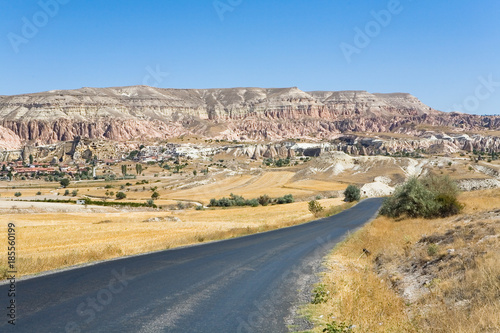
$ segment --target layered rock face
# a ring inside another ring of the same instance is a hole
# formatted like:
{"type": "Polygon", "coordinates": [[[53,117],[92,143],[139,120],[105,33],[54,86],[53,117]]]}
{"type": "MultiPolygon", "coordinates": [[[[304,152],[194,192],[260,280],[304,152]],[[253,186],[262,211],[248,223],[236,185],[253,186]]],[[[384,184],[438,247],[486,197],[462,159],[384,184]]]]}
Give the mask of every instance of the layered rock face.
{"type": "Polygon", "coordinates": [[[211,89],[199,90],[165,89],[142,86],[112,88],[89,88],[0,97],[0,145],[9,140],[11,146],[16,146],[17,140],[44,143],[71,140],[75,137],[124,141],[139,138],[169,138],[189,134],[226,139],[280,140],[290,138],[334,138],[343,132],[388,132],[411,133],[417,125],[447,126],[458,130],[500,129],[500,117],[439,112],[420,102],[416,97],[404,93],[384,94],[372,94],[362,91],[327,92],[323,91],[305,92],[295,88],[272,89],[254,88],[211,89]]]}
{"type": "Polygon", "coordinates": [[[19,149],[20,148],[22,144],[19,136],[17,135],[12,131],[4,127],[0,126],[0,148],[11,150],[19,149]]]}

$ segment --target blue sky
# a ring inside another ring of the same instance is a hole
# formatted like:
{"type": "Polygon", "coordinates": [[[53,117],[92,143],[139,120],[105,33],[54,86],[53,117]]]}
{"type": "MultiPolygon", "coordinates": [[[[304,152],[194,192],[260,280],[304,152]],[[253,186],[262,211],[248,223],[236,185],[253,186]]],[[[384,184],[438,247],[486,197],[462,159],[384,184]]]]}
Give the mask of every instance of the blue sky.
{"type": "Polygon", "coordinates": [[[480,114],[500,114],[500,2],[495,0],[472,1],[392,0],[357,1],[353,0],[290,0],[284,1],[256,0],[152,0],[148,1],[110,0],[64,0],[18,1],[0,0],[0,96],[51,90],[146,84],[166,88],[281,87],[296,86],[303,90],[366,90],[370,92],[409,92],[430,106],[444,111],[457,110],[480,114]]]}

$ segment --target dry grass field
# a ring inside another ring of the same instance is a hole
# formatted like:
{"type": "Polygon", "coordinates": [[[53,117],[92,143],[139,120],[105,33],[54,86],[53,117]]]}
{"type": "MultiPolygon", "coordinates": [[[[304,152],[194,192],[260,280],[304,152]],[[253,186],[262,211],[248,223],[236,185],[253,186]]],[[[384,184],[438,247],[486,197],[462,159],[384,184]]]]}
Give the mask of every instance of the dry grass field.
{"type": "Polygon", "coordinates": [[[322,191],[332,191],[345,189],[348,186],[335,181],[326,181],[304,180],[296,182],[291,181],[295,173],[290,171],[276,171],[274,172],[265,172],[259,175],[254,176],[246,175],[241,175],[229,177],[215,183],[200,186],[186,190],[166,191],[162,193],[162,197],[186,200],[193,200],[206,203],[212,198],[228,197],[232,193],[248,198],[256,198],[265,193],[271,197],[279,197],[290,193],[296,197],[306,197],[322,191]]]}
{"type": "MultiPolygon", "coordinates": [[[[38,213],[27,210],[20,210],[16,213],[5,211],[0,216],[0,233],[5,234],[7,223],[12,222],[16,224],[17,240],[18,272],[23,275],[94,261],[164,249],[213,240],[233,237],[302,223],[313,219],[313,215],[309,212],[307,202],[299,202],[284,205],[202,210],[182,210],[166,212],[156,211],[122,211],[106,213],[38,213]]],[[[341,198],[321,200],[322,205],[326,207],[341,205],[341,198]]],[[[0,271],[6,267],[6,257],[0,257],[0,271]]]]}
{"type": "Polygon", "coordinates": [[[164,205],[174,204],[178,201],[194,201],[206,204],[213,198],[227,197],[232,193],[251,199],[266,194],[273,198],[291,194],[296,198],[309,197],[322,192],[345,190],[347,184],[332,180],[323,180],[305,179],[297,181],[292,180],[295,173],[291,171],[266,171],[255,175],[235,175],[229,176],[221,175],[207,180],[204,176],[196,177],[192,175],[177,175],[173,177],[160,178],[142,177],[136,180],[123,180],[112,182],[91,182],[71,183],[67,189],[63,189],[54,184],[40,183],[29,188],[21,182],[15,183],[8,187],[0,188],[0,198],[15,198],[15,193],[19,192],[23,195],[19,198],[41,199],[45,196],[53,198],[66,199],[62,197],[66,190],[70,191],[70,197],[74,189],[79,191],[74,199],[84,196],[114,200],[114,195],[121,190],[127,197],[122,201],[143,202],[151,198],[151,188],[156,188],[161,197],[157,204],[164,205]],[[149,180],[148,184],[135,184],[142,179],[149,180]],[[41,196],[35,195],[41,191],[41,196]],[[185,188],[186,184],[191,185],[185,188]]]}
{"type": "Polygon", "coordinates": [[[443,219],[429,220],[417,219],[396,220],[380,217],[350,237],[335,250],[326,262],[327,270],[316,293],[320,292],[325,302],[308,306],[305,312],[316,324],[315,332],[322,332],[328,323],[355,325],[354,332],[499,332],[500,322],[500,220],[500,189],[463,193],[459,200],[466,205],[461,215],[443,219]],[[370,250],[370,255],[364,254],[363,249],[370,250]]]}

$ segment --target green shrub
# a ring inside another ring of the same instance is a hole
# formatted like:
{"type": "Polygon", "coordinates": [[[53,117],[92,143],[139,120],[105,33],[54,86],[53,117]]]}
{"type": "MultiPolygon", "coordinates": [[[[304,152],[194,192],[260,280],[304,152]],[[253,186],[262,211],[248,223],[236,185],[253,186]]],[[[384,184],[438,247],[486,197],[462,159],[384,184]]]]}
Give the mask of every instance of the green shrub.
{"type": "Polygon", "coordinates": [[[325,303],[328,299],[328,293],[325,288],[325,284],[321,284],[319,285],[313,289],[313,298],[311,302],[312,304],[316,304],[325,303]]]}
{"type": "Polygon", "coordinates": [[[456,196],[452,196],[448,194],[439,194],[436,196],[436,200],[438,207],[437,216],[441,217],[445,217],[455,215],[461,212],[463,206],[458,200],[456,196]]]}
{"type": "Polygon", "coordinates": [[[259,201],[256,199],[249,199],[251,200],[247,200],[247,205],[252,207],[256,207],[259,206],[259,201]]]}
{"type": "Polygon", "coordinates": [[[276,203],[279,204],[293,203],[294,201],[293,195],[292,194],[288,194],[284,196],[276,199],[276,203]]]}
{"type": "Polygon", "coordinates": [[[15,195],[17,197],[23,196],[22,195],[22,193],[20,192],[15,192],[14,196],[15,195]]]}
{"type": "Polygon", "coordinates": [[[343,200],[347,202],[359,201],[360,199],[360,190],[357,186],[351,185],[349,185],[344,192],[345,199],[343,200]]]}
{"type": "Polygon", "coordinates": [[[267,195],[263,195],[258,198],[259,204],[263,206],[267,206],[271,201],[271,198],[267,195]]]}
{"type": "Polygon", "coordinates": [[[331,322],[333,323],[326,324],[326,328],[323,329],[323,332],[330,333],[349,333],[353,332],[352,325],[349,325],[343,322],[338,323],[335,321],[331,322]]]}
{"type": "Polygon", "coordinates": [[[121,199],[125,199],[126,198],[126,194],[123,192],[117,192],[116,195],[116,199],[121,200],[121,199]]]}
{"type": "Polygon", "coordinates": [[[308,202],[308,208],[311,213],[315,216],[318,217],[324,209],[319,202],[315,200],[312,200],[308,202]]]}
{"type": "Polygon", "coordinates": [[[427,248],[427,252],[429,256],[434,256],[438,253],[439,249],[439,246],[437,244],[433,243],[430,243],[427,248]]]}
{"type": "Polygon", "coordinates": [[[429,176],[421,180],[414,177],[410,178],[407,182],[397,188],[393,195],[385,200],[381,208],[380,214],[392,217],[406,216],[412,218],[421,217],[428,218],[445,217],[459,213],[463,207],[457,200],[458,190],[457,184],[447,176],[441,177],[433,176],[429,176]]]}
{"type": "Polygon", "coordinates": [[[268,195],[263,195],[258,198],[250,199],[245,199],[244,197],[231,193],[229,198],[224,198],[218,199],[212,198],[210,201],[209,206],[214,207],[222,207],[245,206],[249,206],[256,207],[260,204],[264,206],[271,204],[283,204],[295,202],[294,201],[293,195],[289,194],[275,199],[270,198],[268,195]]]}
{"type": "Polygon", "coordinates": [[[244,206],[246,205],[246,201],[242,196],[236,195],[232,193],[231,192],[229,200],[230,202],[230,206],[244,206]]]}

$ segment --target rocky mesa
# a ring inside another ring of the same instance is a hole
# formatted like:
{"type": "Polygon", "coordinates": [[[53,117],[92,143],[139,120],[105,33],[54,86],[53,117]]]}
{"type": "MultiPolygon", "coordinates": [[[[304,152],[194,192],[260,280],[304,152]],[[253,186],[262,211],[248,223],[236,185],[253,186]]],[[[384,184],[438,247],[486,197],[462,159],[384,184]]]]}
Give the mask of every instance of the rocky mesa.
{"type": "Polygon", "coordinates": [[[418,134],[420,125],[445,127],[454,132],[499,129],[500,117],[441,112],[424,104],[415,97],[407,93],[373,94],[363,91],[323,91],[305,92],[295,87],[289,88],[167,89],[145,86],[131,86],[110,88],[85,88],[74,90],[58,90],[39,93],[0,97],[0,148],[15,147],[24,142],[44,144],[72,140],[76,137],[122,141],[140,138],[166,139],[183,135],[194,135],[231,140],[263,140],[274,141],[293,138],[320,139],[334,139],[341,133],[352,132],[385,133],[389,132],[418,134]]]}

